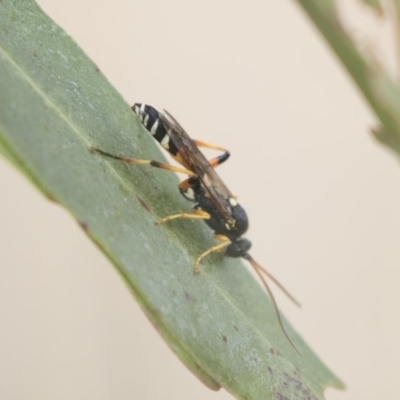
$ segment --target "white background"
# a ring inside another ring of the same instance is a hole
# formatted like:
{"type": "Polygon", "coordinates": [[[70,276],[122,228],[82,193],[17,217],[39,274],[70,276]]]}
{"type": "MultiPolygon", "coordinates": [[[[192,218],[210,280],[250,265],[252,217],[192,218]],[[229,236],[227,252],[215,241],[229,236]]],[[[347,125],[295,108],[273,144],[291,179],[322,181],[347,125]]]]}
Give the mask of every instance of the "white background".
{"type": "MultiPolygon", "coordinates": [[[[349,385],[346,392],[327,390],[327,400],[400,399],[398,380],[400,369],[399,279],[400,243],[400,168],[394,156],[374,141],[369,132],[375,120],[350,80],[302,11],[291,1],[127,1],[66,1],[40,0],[41,7],[77,41],[129,103],[144,102],[170,110],[193,137],[230,148],[233,157],[218,170],[250,214],[254,257],[270,269],[304,304],[299,311],[275,291],[281,309],[329,367],[349,385]]],[[[83,400],[124,399],[187,400],[232,399],[226,391],[213,392],[206,388],[178,361],[141,312],[113,267],[88,239],[65,210],[47,200],[4,161],[0,159],[0,321],[0,399],[83,400]]]]}

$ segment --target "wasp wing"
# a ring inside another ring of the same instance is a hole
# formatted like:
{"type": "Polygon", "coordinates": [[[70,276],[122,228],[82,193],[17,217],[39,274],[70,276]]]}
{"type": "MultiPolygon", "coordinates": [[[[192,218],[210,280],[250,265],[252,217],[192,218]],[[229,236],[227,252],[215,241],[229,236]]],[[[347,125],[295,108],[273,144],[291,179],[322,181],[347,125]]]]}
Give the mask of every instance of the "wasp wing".
{"type": "Polygon", "coordinates": [[[200,150],[175,118],[167,111],[164,110],[158,114],[166,129],[168,135],[178,150],[178,155],[174,157],[189,169],[195,173],[218,210],[228,222],[232,217],[231,208],[227,200],[233,196],[222,180],[200,150]]]}

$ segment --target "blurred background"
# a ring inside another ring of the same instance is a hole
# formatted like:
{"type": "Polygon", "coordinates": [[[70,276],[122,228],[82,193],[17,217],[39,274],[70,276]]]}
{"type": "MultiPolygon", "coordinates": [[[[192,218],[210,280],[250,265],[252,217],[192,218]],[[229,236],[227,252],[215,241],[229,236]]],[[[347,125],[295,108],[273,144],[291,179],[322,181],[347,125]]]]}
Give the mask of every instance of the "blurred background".
{"type": "MultiPolygon", "coordinates": [[[[219,168],[220,174],[248,211],[252,225],[248,236],[254,242],[253,256],[272,271],[304,305],[302,310],[296,309],[275,290],[280,308],[321,358],[349,386],[346,392],[328,390],[325,397],[330,400],[399,399],[398,377],[400,370],[399,264],[400,258],[400,165],[393,155],[375,142],[369,132],[374,125],[373,116],[344,71],[302,11],[293,1],[268,2],[155,0],[71,1],[39,0],[43,9],[77,41],[129,103],[144,102],[170,110],[193,137],[231,149],[231,160],[219,168]]],[[[233,398],[223,390],[214,393],[204,386],[180,363],[151,326],[112,266],[85,235],[66,211],[46,199],[4,160],[0,159],[1,205],[0,224],[0,399],[83,400],[133,399],[180,400],[223,400],[233,398]]],[[[383,21],[377,21],[372,29],[388,32],[383,21]]],[[[361,18],[355,22],[370,23],[371,15],[364,11],[361,18]]],[[[351,21],[351,9],[345,14],[351,21]]]]}

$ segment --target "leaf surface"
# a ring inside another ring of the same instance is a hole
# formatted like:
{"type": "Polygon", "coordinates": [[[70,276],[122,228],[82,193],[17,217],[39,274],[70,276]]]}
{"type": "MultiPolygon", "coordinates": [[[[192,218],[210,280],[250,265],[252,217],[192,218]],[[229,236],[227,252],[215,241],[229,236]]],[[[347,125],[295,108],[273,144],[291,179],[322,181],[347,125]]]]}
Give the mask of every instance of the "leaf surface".
{"type": "Polygon", "coordinates": [[[69,210],[91,238],[112,262],[156,328],[179,357],[211,389],[223,387],[240,399],[323,399],[323,390],[329,386],[342,388],[343,384],[328,369],[284,320],[285,326],[302,354],[298,355],[288,343],[280,330],[274,311],[266,294],[239,261],[225,259],[218,253],[204,260],[200,277],[193,274],[193,264],[196,257],[213,243],[210,231],[204,224],[191,221],[177,221],[158,227],[153,222],[164,216],[190,209],[190,205],[176,192],[178,178],[173,174],[147,167],[131,166],[93,154],[89,150],[92,145],[114,154],[164,161],[163,155],[122,98],[112,87],[99,70],[66,33],[47,17],[33,1],[4,1],[0,2],[0,152],[18,168],[47,196],[69,210]]]}

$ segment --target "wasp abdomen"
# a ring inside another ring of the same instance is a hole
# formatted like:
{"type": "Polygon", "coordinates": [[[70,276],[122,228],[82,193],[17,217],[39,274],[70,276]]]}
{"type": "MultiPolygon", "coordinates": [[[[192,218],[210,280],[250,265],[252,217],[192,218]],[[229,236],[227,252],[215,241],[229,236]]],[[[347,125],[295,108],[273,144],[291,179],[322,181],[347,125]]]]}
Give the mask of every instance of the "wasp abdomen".
{"type": "Polygon", "coordinates": [[[170,136],[168,131],[161,120],[159,112],[154,108],[148,105],[141,103],[135,103],[132,107],[132,109],[137,115],[144,126],[150,133],[161,145],[165,149],[174,156],[177,154],[178,150],[174,143],[171,141],[170,136]]]}

